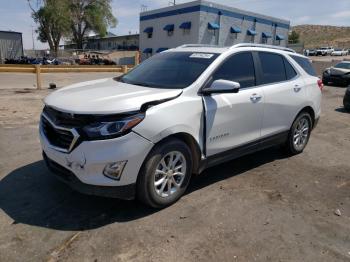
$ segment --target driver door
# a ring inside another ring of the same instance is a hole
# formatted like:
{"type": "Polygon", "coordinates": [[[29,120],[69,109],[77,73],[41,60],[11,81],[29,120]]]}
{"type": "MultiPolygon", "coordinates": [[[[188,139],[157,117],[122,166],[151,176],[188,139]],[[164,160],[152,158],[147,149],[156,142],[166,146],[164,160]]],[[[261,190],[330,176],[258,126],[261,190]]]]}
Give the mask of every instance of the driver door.
{"type": "Polygon", "coordinates": [[[225,151],[249,144],[250,143],[259,140],[263,114],[263,104],[264,100],[262,88],[256,86],[255,70],[253,57],[251,52],[243,52],[234,54],[222,63],[213,75],[213,81],[221,79],[231,81],[238,82],[241,87],[238,93],[231,93],[213,94],[203,97],[206,111],[206,151],[208,157],[225,151]]]}

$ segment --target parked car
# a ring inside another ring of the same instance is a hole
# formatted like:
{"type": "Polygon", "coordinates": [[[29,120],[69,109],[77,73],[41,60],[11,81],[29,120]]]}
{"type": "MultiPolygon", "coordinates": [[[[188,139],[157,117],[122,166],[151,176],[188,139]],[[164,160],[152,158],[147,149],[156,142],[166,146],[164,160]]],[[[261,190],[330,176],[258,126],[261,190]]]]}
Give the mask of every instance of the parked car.
{"type": "Polygon", "coordinates": [[[39,129],[44,158],[49,169],[59,178],[80,192],[126,199],[136,198],[153,207],[160,208],[172,204],[184,194],[192,174],[198,174],[208,167],[275,145],[283,145],[290,154],[298,154],[303,151],[320,116],[320,108],[322,84],[308,58],[286,48],[253,44],[238,44],[230,48],[195,45],[186,45],[162,52],[149,58],[129,72],[120,77],[96,80],[72,85],[52,93],[46,98],[39,129]]]}
{"type": "Polygon", "coordinates": [[[321,55],[323,56],[330,55],[334,50],[334,48],[332,47],[322,47],[318,49],[317,50],[317,55],[321,55]]]}
{"type": "Polygon", "coordinates": [[[341,49],[337,48],[330,54],[333,56],[344,56],[348,55],[348,50],[344,49],[341,49]]]}
{"type": "Polygon", "coordinates": [[[350,86],[349,86],[346,91],[344,96],[343,101],[344,108],[348,111],[350,111],[350,86]]]}
{"type": "Polygon", "coordinates": [[[315,49],[310,49],[308,53],[309,56],[317,56],[317,50],[315,49]]]}
{"type": "Polygon", "coordinates": [[[346,86],[350,85],[350,61],[344,61],[339,63],[333,67],[327,68],[323,73],[323,75],[322,80],[323,84],[327,85],[331,83],[338,85],[346,86]]]}

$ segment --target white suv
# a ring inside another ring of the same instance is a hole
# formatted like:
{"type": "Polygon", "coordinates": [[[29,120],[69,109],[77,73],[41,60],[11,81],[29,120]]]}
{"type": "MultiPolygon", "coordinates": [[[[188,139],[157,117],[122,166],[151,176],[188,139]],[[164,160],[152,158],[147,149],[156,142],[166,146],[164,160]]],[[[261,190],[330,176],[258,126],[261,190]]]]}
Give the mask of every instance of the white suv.
{"type": "Polygon", "coordinates": [[[192,174],[200,174],[205,168],[275,145],[284,145],[292,155],[303,151],[320,116],[320,108],[322,84],[307,58],[290,50],[271,46],[250,44],[240,44],[230,47],[219,47],[195,45],[186,45],[160,53],[148,59],[125,75],[111,79],[103,79],[76,84],[61,89],[47,96],[40,123],[40,135],[44,158],[50,170],[73,188],[84,193],[128,199],[137,198],[149,205],[158,208],[172,204],[184,194],[192,174]]]}

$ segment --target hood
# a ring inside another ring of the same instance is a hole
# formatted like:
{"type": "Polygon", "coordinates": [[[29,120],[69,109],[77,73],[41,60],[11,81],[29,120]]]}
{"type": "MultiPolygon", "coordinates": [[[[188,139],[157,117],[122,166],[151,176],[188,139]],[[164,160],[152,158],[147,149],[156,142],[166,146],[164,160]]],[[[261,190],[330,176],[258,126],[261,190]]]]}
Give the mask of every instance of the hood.
{"type": "Polygon", "coordinates": [[[79,114],[116,114],[131,111],[139,110],[144,103],[171,98],[178,96],[182,93],[182,89],[165,89],[145,87],[123,83],[116,81],[112,78],[105,79],[102,79],[74,84],[56,91],[46,97],[44,101],[45,104],[60,111],[79,114]]]}
{"type": "Polygon", "coordinates": [[[345,69],[332,67],[330,68],[329,68],[331,76],[332,75],[343,75],[347,73],[350,73],[350,70],[349,69],[345,69]]]}

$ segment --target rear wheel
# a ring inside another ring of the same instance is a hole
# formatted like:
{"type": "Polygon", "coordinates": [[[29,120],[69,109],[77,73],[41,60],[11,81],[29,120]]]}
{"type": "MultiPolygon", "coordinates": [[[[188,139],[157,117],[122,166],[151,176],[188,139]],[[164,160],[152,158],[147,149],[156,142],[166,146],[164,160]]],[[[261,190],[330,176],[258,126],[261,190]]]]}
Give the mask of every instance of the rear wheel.
{"type": "Polygon", "coordinates": [[[309,139],[311,132],[312,126],[312,122],[310,114],[306,112],[302,112],[302,113],[298,115],[298,116],[293,123],[291,128],[289,132],[288,139],[286,145],[287,152],[293,155],[301,153],[305,148],[309,140],[309,139]]]}
{"type": "Polygon", "coordinates": [[[138,199],[146,204],[155,208],[162,208],[170,205],[177,201],[184,193],[189,183],[192,171],[192,161],[191,152],[187,145],[182,141],[178,139],[170,139],[156,146],[150,153],[141,169],[137,183],[137,195],[138,199]]]}

